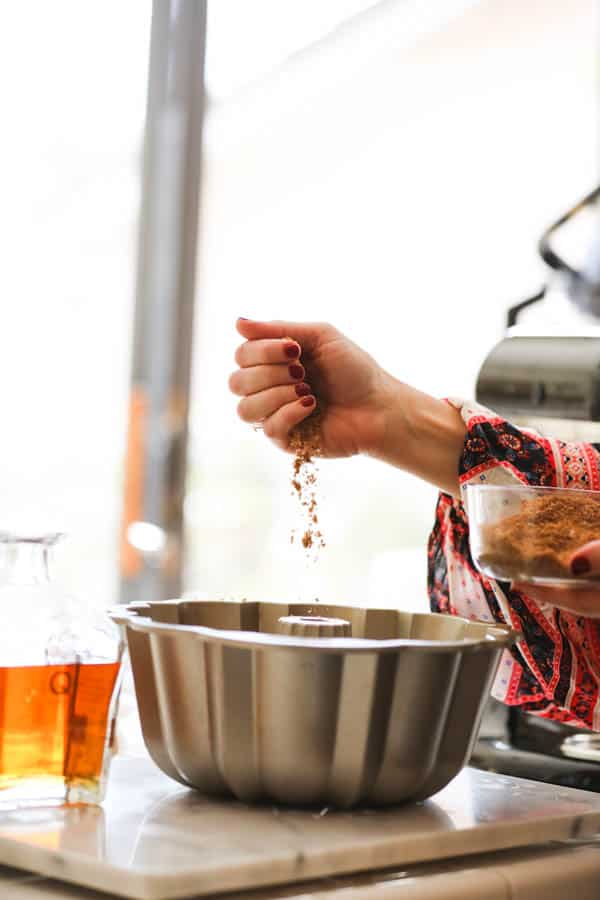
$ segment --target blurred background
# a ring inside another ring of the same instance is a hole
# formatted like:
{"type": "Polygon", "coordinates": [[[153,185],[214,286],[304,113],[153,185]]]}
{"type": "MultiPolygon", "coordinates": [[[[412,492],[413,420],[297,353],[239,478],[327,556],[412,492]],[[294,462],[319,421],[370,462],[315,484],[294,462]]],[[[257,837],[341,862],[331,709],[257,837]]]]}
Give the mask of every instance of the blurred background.
{"type": "MultiPolygon", "coordinates": [[[[206,86],[184,525],[183,590],[197,594],[378,603],[425,608],[426,538],[433,520],[435,491],[406,475],[369,460],[329,461],[320,465],[318,492],[326,548],[316,564],[308,562],[289,536],[300,520],[290,489],[291,461],[236,418],[236,401],[226,388],[236,346],[235,317],[331,320],[398,377],[436,395],[472,397],[476,374],[487,351],[502,336],[506,307],[534,291],[543,278],[535,244],[543,229],[598,182],[598,36],[595,0],[312,0],[303,2],[216,0],[208,3],[205,80],[206,86]]],[[[0,59],[4,115],[1,190],[3,320],[0,335],[3,404],[0,485],[3,521],[33,517],[60,523],[71,535],[58,560],[60,577],[90,608],[101,609],[119,598],[119,549],[123,502],[152,6],[149,2],[86,4],[67,1],[34,6],[12,4],[4,11],[0,59]]],[[[569,310],[569,327],[584,327],[569,310]]]]}

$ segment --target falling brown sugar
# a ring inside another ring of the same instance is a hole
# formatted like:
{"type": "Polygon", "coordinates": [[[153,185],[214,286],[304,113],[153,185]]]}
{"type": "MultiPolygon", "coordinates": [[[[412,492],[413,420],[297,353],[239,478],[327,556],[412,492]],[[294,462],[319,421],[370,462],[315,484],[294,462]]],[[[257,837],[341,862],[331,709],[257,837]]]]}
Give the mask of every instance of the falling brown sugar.
{"type": "Polygon", "coordinates": [[[576,550],[590,541],[600,539],[600,502],[573,490],[571,497],[567,494],[541,496],[523,502],[519,512],[484,527],[482,534],[482,549],[480,560],[482,564],[488,565],[501,575],[510,579],[531,577],[548,578],[571,578],[570,560],[576,550]]]}
{"type": "MultiPolygon", "coordinates": [[[[326,545],[319,527],[317,493],[316,489],[317,479],[317,471],[314,460],[321,455],[321,429],[322,411],[318,409],[294,428],[290,434],[290,448],[294,454],[292,484],[293,493],[298,497],[304,521],[301,543],[308,556],[317,557],[319,551],[326,545]]],[[[293,531],[290,541],[294,542],[297,532],[293,531]]]]}

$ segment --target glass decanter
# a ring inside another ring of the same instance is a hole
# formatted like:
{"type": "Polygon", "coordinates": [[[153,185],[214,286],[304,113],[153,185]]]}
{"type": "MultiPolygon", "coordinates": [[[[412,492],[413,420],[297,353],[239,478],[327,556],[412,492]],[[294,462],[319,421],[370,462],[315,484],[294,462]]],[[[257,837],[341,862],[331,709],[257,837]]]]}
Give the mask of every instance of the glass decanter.
{"type": "Polygon", "coordinates": [[[0,532],[0,809],[100,802],[104,793],[112,749],[123,647],[118,633],[108,620],[94,621],[80,613],[75,602],[54,585],[49,575],[49,555],[62,535],[55,533],[32,535],[0,532]]]}

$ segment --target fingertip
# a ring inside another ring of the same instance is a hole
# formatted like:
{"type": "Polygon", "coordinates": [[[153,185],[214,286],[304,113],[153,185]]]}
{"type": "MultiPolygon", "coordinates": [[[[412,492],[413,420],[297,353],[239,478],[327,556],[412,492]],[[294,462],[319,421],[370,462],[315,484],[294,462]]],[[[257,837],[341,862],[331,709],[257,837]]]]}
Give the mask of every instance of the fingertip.
{"type": "Polygon", "coordinates": [[[314,411],[317,405],[316,397],[311,394],[302,396],[291,405],[290,412],[292,420],[290,423],[290,428],[294,427],[309,417],[314,411]]]}
{"type": "Polygon", "coordinates": [[[592,568],[590,560],[584,554],[580,554],[573,557],[570,564],[570,570],[572,575],[579,576],[590,574],[592,568]]]}
{"type": "Polygon", "coordinates": [[[575,576],[597,576],[600,572],[600,540],[593,540],[578,548],[571,557],[570,562],[571,573],[575,576]]]}
{"type": "Polygon", "coordinates": [[[311,395],[301,397],[284,407],[285,413],[285,440],[289,441],[290,432],[297,426],[311,415],[316,405],[316,398],[311,395]]]}
{"type": "Polygon", "coordinates": [[[239,370],[237,370],[231,374],[228,379],[228,387],[231,393],[235,395],[240,396],[240,391],[238,382],[239,380],[239,370]]]}
{"type": "Polygon", "coordinates": [[[236,328],[238,332],[244,337],[249,337],[252,331],[253,320],[249,319],[245,317],[238,317],[236,320],[236,328]]]}

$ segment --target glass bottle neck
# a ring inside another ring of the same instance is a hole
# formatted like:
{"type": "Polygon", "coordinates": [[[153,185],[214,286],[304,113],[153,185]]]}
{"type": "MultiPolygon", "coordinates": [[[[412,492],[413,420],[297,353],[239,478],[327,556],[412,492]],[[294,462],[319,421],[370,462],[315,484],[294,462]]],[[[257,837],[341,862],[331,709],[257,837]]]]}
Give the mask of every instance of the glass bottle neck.
{"type": "Polygon", "coordinates": [[[10,542],[0,545],[0,583],[7,584],[28,585],[45,584],[50,581],[49,570],[49,547],[45,542],[31,541],[21,541],[17,542],[10,542]]]}

